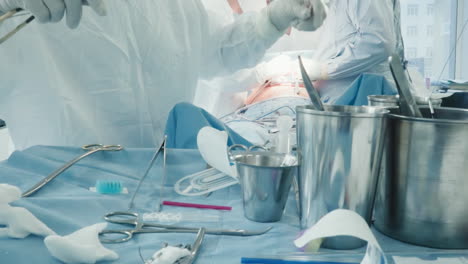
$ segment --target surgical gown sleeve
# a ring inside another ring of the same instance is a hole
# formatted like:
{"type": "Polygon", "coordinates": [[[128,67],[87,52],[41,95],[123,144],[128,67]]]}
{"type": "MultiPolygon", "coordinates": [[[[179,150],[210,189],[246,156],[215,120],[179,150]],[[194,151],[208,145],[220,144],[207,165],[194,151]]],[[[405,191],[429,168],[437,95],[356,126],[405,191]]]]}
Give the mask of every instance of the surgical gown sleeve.
{"type": "Polygon", "coordinates": [[[338,79],[351,77],[369,70],[386,60],[393,52],[395,48],[395,34],[393,26],[393,10],[387,0],[382,1],[378,0],[363,0],[361,1],[348,1],[347,18],[333,18],[336,19],[348,19],[354,30],[351,32],[339,33],[348,36],[335,56],[327,60],[322,62],[321,75],[323,79],[338,79]]]}
{"type": "Polygon", "coordinates": [[[231,24],[224,26],[218,26],[215,21],[208,17],[207,20],[209,31],[205,43],[205,48],[203,54],[205,63],[201,70],[202,77],[210,77],[224,74],[231,73],[242,68],[249,68],[255,66],[264,55],[266,50],[274,44],[284,33],[277,30],[275,26],[271,23],[267,14],[266,9],[258,13],[245,13],[241,15],[231,24]]]}

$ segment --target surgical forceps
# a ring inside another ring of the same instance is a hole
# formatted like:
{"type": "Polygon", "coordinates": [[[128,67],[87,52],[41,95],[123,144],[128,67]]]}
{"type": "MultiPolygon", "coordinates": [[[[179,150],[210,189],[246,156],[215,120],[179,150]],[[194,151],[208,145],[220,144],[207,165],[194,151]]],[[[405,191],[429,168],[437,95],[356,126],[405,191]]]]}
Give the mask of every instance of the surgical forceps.
{"type": "MultiPolygon", "coordinates": [[[[22,23],[19,25],[17,27],[0,39],[0,44],[1,44],[7,40],[19,31],[28,24],[36,18],[32,15],[22,23]]],[[[13,10],[8,12],[1,16],[0,17],[0,23],[22,11],[24,10],[21,8],[17,8],[13,10]]]]}
{"type": "Polygon", "coordinates": [[[190,248],[190,256],[187,257],[181,260],[183,264],[193,264],[198,256],[199,254],[201,245],[202,245],[206,230],[205,228],[200,228],[197,234],[197,237],[194,243],[190,248]]]}
{"type": "MultiPolygon", "coordinates": [[[[120,243],[128,241],[137,233],[199,233],[200,228],[185,227],[181,226],[157,224],[155,223],[146,223],[140,218],[139,214],[131,212],[112,212],[104,216],[104,219],[108,222],[116,224],[130,225],[134,227],[130,229],[111,230],[111,229],[101,231],[99,234],[100,241],[104,243],[120,243]],[[120,237],[113,239],[105,239],[106,234],[120,237]]],[[[259,231],[252,231],[241,229],[205,229],[205,234],[218,235],[241,236],[254,236],[261,235],[272,229],[272,227],[267,227],[269,228],[259,231]]]]}
{"type": "MultiPolygon", "coordinates": [[[[19,31],[35,19],[35,15],[31,15],[31,16],[6,35],[4,37],[0,38],[0,44],[1,44],[10,38],[19,31]]],[[[22,11],[25,11],[21,8],[17,8],[15,9],[10,11],[1,16],[0,17],[0,23],[22,11]]],[[[87,0],[82,0],[82,4],[88,6],[89,6],[89,4],[87,0]]]]}
{"type": "Polygon", "coordinates": [[[82,147],[83,150],[87,150],[87,152],[75,158],[67,163],[39,182],[31,188],[22,194],[22,197],[27,197],[31,195],[36,192],[44,186],[49,182],[58,176],[74,164],[86,157],[94,153],[101,151],[119,151],[123,149],[123,147],[119,145],[111,145],[93,144],[89,144],[91,145],[86,145],[82,147]]]}

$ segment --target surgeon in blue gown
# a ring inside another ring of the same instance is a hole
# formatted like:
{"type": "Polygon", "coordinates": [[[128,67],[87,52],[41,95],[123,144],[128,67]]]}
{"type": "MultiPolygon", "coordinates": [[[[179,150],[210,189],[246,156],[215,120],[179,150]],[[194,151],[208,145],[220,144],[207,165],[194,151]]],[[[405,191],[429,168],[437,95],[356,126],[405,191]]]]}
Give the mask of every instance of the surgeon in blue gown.
{"type": "Polygon", "coordinates": [[[322,33],[318,47],[315,51],[315,58],[306,66],[309,73],[324,102],[331,104],[342,104],[346,103],[353,104],[351,96],[355,96],[358,92],[362,94],[388,94],[395,93],[395,89],[392,76],[387,62],[390,55],[396,52],[403,58],[403,43],[400,30],[400,7],[399,0],[330,0],[328,16],[321,29],[322,33]],[[383,83],[375,75],[383,76],[392,86],[383,83]],[[356,80],[362,74],[370,74],[367,79],[356,80]],[[358,89],[369,89],[366,91],[358,91],[358,89]],[[351,86],[354,91],[347,91],[351,86]],[[379,89],[373,90],[377,84],[379,89]],[[368,85],[362,82],[368,81],[368,85]]]}

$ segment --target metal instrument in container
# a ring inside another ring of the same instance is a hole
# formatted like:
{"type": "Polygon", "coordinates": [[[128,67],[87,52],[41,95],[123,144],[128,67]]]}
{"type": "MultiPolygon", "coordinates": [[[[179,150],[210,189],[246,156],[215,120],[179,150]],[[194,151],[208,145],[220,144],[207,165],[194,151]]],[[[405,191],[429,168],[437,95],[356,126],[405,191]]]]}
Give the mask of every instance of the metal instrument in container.
{"type": "Polygon", "coordinates": [[[435,113],[432,119],[429,108],[420,108],[424,118],[416,118],[392,114],[388,115],[389,125],[388,164],[382,172],[377,194],[375,206],[375,226],[385,234],[393,238],[409,243],[436,248],[454,249],[468,248],[468,210],[466,204],[468,200],[468,110],[449,108],[435,108],[435,113]]]}
{"type": "Polygon", "coordinates": [[[324,107],[321,100],[319,93],[314,86],[307,72],[306,71],[301,58],[300,55],[298,58],[302,77],[303,79],[304,85],[307,91],[313,107],[317,110],[322,111],[324,111],[324,107]]]}
{"type": "MultiPolygon", "coordinates": [[[[299,165],[298,178],[301,215],[301,229],[309,228],[319,221],[326,214],[336,209],[348,209],[357,212],[370,224],[373,204],[378,178],[386,121],[384,116],[389,110],[373,107],[351,106],[335,106],[325,105],[325,111],[317,111],[311,106],[297,106],[297,128],[299,165]]],[[[364,241],[349,237],[326,238],[322,246],[330,248],[343,249],[357,248],[364,245],[364,241]]]]}
{"type": "Polygon", "coordinates": [[[406,66],[401,57],[397,54],[393,54],[393,55],[389,57],[389,64],[392,75],[395,81],[396,86],[400,97],[400,112],[408,116],[418,117],[422,117],[411,90],[412,85],[410,79],[409,74],[406,69],[406,66]]]}

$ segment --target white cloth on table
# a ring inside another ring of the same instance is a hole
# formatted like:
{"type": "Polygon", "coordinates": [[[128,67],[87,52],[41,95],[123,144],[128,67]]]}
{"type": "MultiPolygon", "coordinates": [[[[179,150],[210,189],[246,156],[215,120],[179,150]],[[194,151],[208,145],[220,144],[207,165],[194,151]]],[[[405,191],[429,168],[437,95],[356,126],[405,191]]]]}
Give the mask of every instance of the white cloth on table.
{"type": "Polygon", "coordinates": [[[56,258],[66,263],[78,263],[93,264],[99,261],[110,261],[118,259],[119,257],[117,253],[104,247],[99,240],[99,232],[103,230],[107,227],[107,223],[101,223],[89,226],[88,226],[66,236],[51,235],[45,238],[44,243],[51,254],[56,258]]]}
{"type": "Polygon", "coordinates": [[[189,256],[191,253],[188,249],[184,248],[171,246],[167,246],[155,252],[150,260],[145,261],[145,264],[172,264],[176,263],[176,261],[181,259],[182,258],[189,256]]]}
{"type": "Polygon", "coordinates": [[[7,184],[0,184],[0,204],[7,204],[11,202],[15,201],[21,198],[21,192],[19,188],[15,186],[7,184]]]}
{"type": "Polygon", "coordinates": [[[0,184],[0,225],[4,225],[5,227],[0,228],[0,237],[25,238],[31,234],[41,236],[52,235],[56,233],[49,228],[32,214],[31,212],[24,208],[20,207],[14,207],[8,204],[21,198],[21,191],[15,186],[4,184],[0,184]]]}

